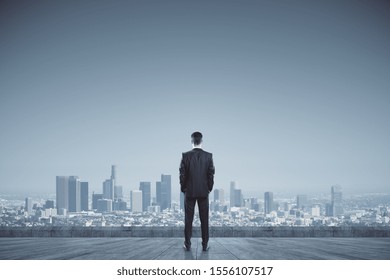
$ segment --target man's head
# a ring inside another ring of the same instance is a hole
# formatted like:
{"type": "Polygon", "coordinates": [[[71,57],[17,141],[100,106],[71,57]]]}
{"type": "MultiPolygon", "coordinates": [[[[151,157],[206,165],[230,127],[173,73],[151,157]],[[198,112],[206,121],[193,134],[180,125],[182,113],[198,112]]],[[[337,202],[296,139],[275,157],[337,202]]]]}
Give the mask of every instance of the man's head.
{"type": "Polygon", "coordinates": [[[193,134],[192,132],[191,138],[192,144],[195,146],[200,146],[202,142],[202,137],[203,137],[201,133],[199,132],[194,132],[193,134]]]}

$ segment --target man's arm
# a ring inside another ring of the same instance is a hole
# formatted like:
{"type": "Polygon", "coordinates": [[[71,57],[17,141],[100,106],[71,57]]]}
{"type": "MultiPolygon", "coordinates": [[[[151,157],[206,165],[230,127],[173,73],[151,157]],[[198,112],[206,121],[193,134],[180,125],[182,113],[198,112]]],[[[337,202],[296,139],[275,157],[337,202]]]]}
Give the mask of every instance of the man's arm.
{"type": "Polygon", "coordinates": [[[215,167],[214,166],[212,154],[211,155],[208,170],[208,188],[209,192],[211,192],[213,188],[214,182],[215,167]]]}
{"type": "Polygon", "coordinates": [[[182,157],[179,169],[180,177],[179,175],[181,190],[181,192],[185,193],[186,189],[186,184],[185,186],[186,178],[186,171],[184,159],[184,154],[182,154],[182,157]]]}

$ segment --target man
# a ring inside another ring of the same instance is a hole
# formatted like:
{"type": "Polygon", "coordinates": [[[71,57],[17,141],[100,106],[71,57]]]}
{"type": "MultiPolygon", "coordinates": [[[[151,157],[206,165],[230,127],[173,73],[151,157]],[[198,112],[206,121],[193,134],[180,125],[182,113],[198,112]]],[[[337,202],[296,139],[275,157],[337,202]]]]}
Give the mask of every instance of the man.
{"type": "Polygon", "coordinates": [[[198,203],[199,213],[201,223],[202,241],[202,245],[204,252],[209,249],[208,243],[209,237],[208,214],[209,216],[209,201],[208,194],[212,191],[214,183],[214,178],[215,170],[213,162],[212,154],[201,149],[202,139],[202,134],[199,132],[194,132],[191,137],[193,149],[185,153],[183,152],[180,167],[180,180],[181,190],[185,196],[185,223],[184,236],[185,234],[184,250],[191,250],[192,225],[194,216],[194,211],[196,202],[198,203]]]}

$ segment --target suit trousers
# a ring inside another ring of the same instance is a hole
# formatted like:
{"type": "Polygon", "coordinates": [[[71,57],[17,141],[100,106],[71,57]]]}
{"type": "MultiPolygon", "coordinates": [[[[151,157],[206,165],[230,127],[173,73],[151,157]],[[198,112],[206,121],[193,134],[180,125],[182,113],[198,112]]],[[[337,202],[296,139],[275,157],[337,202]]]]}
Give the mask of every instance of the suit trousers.
{"type": "Polygon", "coordinates": [[[199,215],[201,224],[202,240],[202,245],[205,246],[207,245],[209,238],[209,201],[208,197],[198,197],[194,198],[185,196],[185,226],[184,230],[185,238],[185,244],[190,247],[191,243],[192,231],[192,226],[194,215],[195,206],[196,202],[198,203],[199,215]]]}

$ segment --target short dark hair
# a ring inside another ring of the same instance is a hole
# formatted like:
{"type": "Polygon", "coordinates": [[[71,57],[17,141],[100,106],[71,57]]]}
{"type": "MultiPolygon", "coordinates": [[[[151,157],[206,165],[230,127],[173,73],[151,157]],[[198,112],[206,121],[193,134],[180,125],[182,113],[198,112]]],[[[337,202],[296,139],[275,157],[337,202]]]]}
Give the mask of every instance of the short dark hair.
{"type": "Polygon", "coordinates": [[[193,134],[192,132],[191,139],[193,144],[195,145],[199,145],[202,141],[202,137],[203,137],[201,133],[199,132],[194,132],[193,134]]]}

